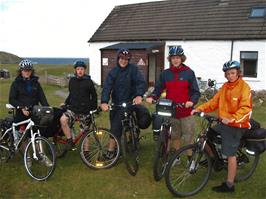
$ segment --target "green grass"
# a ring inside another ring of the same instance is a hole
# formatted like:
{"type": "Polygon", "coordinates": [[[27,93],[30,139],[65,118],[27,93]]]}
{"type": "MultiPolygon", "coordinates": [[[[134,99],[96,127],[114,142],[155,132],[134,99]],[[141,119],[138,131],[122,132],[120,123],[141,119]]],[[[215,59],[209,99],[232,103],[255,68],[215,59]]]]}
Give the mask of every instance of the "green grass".
{"type": "MultiPolygon", "coordinates": [[[[116,166],[110,169],[97,171],[90,169],[83,164],[79,156],[78,151],[73,151],[67,154],[65,158],[58,160],[54,175],[47,182],[37,182],[31,179],[26,173],[23,163],[22,157],[18,154],[11,160],[8,163],[0,165],[0,198],[63,198],[88,198],[99,199],[103,198],[112,199],[142,198],[167,199],[173,198],[167,189],[163,179],[159,182],[155,182],[152,175],[152,167],[154,144],[152,140],[151,130],[150,128],[141,132],[146,138],[141,141],[140,162],[140,168],[138,174],[134,177],[129,175],[121,159],[116,166]]],[[[218,194],[211,191],[211,187],[219,184],[226,178],[226,171],[211,174],[211,177],[206,187],[198,194],[190,198],[201,199],[215,198],[220,199],[228,198],[237,199],[261,199],[266,197],[266,155],[263,154],[256,171],[250,179],[236,185],[236,193],[230,194],[218,194]]],[[[8,92],[11,81],[0,81],[0,118],[7,114],[4,105],[7,101],[8,92]]],[[[43,85],[48,100],[51,105],[56,106],[65,100],[53,94],[60,87],[43,85]]],[[[264,128],[266,126],[265,114],[266,110],[266,104],[253,110],[254,118],[260,122],[264,128]]],[[[98,126],[109,127],[108,113],[103,113],[97,119],[98,126]]],[[[55,70],[54,73],[59,74],[65,71],[64,67],[57,70],[49,66],[44,66],[48,71],[55,70]]],[[[149,109],[154,109],[150,105],[149,109]]]]}

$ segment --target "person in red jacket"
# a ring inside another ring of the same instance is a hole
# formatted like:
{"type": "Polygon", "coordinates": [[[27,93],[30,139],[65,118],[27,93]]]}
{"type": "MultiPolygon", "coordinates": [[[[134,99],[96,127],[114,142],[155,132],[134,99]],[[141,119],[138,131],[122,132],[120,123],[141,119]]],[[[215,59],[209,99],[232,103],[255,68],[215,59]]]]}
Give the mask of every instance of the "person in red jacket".
{"type": "MultiPolygon", "coordinates": [[[[169,53],[168,59],[170,63],[170,68],[166,69],[161,73],[159,81],[156,82],[155,88],[151,96],[146,99],[147,103],[152,103],[153,100],[157,100],[161,95],[164,90],[166,91],[166,99],[169,99],[176,103],[184,103],[186,107],[176,107],[176,113],[175,118],[171,118],[172,128],[172,132],[171,137],[174,151],[175,150],[179,149],[181,144],[181,138],[182,136],[187,144],[192,143],[194,137],[195,129],[195,122],[194,118],[190,114],[192,108],[198,101],[200,97],[200,94],[196,78],[194,73],[189,67],[184,64],[186,57],[182,48],[178,46],[174,46],[170,48],[169,53]]],[[[156,122],[161,118],[154,114],[153,128],[154,138],[156,141],[160,132],[160,121],[156,122]]]]}
{"type": "Polygon", "coordinates": [[[241,137],[246,130],[251,127],[250,123],[250,119],[252,111],[252,104],[251,91],[249,86],[241,77],[240,64],[236,61],[228,61],[223,65],[223,69],[225,76],[228,81],[221,88],[213,98],[206,103],[202,104],[191,112],[192,115],[196,112],[206,112],[206,113],[214,111],[218,109],[218,116],[221,120],[221,124],[218,124],[215,128],[216,131],[221,134],[222,142],[222,151],[223,155],[227,156],[228,162],[228,169],[227,180],[219,186],[213,187],[212,189],[217,192],[234,192],[234,180],[236,175],[237,165],[236,157],[235,155],[239,145],[241,137]]]}

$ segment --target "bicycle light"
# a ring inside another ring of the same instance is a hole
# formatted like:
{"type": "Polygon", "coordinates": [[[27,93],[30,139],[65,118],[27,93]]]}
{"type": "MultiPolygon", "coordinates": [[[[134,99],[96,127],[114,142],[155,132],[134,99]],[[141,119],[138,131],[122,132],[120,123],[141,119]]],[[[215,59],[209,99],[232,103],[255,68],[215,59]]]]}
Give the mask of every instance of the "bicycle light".
{"type": "Polygon", "coordinates": [[[98,135],[102,135],[103,134],[102,131],[97,131],[96,134],[98,135]]]}
{"type": "Polygon", "coordinates": [[[96,165],[96,167],[102,167],[103,165],[103,163],[101,162],[97,162],[96,165]]]}
{"type": "Polygon", "coordinates": [[[126,103],[122,103],[122,107],[125,108],[127,106],[126,103]]]}

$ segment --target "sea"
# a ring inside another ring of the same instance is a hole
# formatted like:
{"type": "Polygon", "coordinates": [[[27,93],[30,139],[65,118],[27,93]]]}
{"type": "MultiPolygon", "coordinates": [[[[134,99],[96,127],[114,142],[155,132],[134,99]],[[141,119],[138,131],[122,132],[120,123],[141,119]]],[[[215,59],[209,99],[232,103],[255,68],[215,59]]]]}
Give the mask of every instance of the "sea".
{"type": "Polygon", "coordinates": [[[72,58],[52,57],[26,57],[22,59],[29,59],[34,64],[39,64],[58,65],[62,65],[71,64],[71,65],[76,61],[78,60],[83,61],[86,63],[89,63],[89,58],[72,58]]]}

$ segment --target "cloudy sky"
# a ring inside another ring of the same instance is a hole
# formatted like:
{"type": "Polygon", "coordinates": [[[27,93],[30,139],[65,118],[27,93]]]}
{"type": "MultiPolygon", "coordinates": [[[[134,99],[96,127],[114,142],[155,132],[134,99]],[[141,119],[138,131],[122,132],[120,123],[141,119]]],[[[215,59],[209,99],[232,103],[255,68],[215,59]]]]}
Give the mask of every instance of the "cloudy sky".
{"type": "Polygon", "coordinates": [[[0,0],[0,51],[4,51],[16,54],[21,57],[88,57],[88,44],[87,42],[102,22],[116,5],[128,4],[152,1],[153,0],[0,0]]]}

